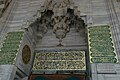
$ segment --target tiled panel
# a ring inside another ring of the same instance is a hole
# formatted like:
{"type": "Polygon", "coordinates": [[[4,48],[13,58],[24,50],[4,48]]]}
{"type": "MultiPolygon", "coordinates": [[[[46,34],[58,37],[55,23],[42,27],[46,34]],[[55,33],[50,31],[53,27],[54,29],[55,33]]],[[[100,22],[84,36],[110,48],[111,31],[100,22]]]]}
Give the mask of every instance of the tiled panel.
{"type": "Polygon", "coordinates": [[[24,32],[9,32],[8,34],[7,32],[6,39],[4,41],[2,49],[1,47],[0,56],[0,64],[14,64],[16,59],[16,56],[18,52],[20,45],[21,41],[23,37],[24,32]]]}
{"type": "Polygon", "coordinates": [[[39,70],[37,71],[42,70],[86,70],[85,55],[85,51],[75,51],[61,52],[57,51],[59,52],[46,52],[36,53],[33,67],[33,70],[39,70]]]}
{"type": "Polygon", "coordinates": [[[112,37],[110,30],[110,27],[106,25],[102,25],[104,26],[97,26],[89,27],[88,30],[88,39],[89,37],[88,41],[89,43],[89,47],[90,59],[91,63],[118,63],[118,60],[116,52],[113,44],[112,37]]]}

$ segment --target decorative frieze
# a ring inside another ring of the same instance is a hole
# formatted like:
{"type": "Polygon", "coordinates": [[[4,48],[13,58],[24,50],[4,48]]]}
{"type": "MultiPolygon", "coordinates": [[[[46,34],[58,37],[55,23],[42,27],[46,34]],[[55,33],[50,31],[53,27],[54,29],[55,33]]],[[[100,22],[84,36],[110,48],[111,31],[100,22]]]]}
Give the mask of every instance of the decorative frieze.
{"type": "Polygon", "coordinates": [[[33,70],[86,70],[85,54],[85,51],[69,51],[67,52],[47,52],[41,53],[43,52],[39,53],[36,53],[33,67],[33,70]]]}

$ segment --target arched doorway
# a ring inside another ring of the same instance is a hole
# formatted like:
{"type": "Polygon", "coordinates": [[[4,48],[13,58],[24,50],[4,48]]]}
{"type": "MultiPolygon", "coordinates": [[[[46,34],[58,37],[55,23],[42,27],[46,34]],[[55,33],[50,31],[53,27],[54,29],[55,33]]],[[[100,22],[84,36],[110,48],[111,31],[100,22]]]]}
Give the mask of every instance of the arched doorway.
{"type": "MultiPolygon", "coordinates": [[[[77,79],[81,80],[85,80],[87,75],[87,71],[89,71],[87,67],[89,62],[87,54],[87,39],[86,26],[84,20],[81,18],[80,13],[76,6],[73,6],[73,8],[68,7],[70,6],[68,2],[67,5],[66,3],[67,7],[60,5],[66,4],[61,2],[59,4],[57,1],[53,8],[44,8],[45,6],[42,6],[43,9],[39,10],[38,13],[40,17],[37,18],[30,26],[30,27],[33,31],[33,33],[36,39],[35,58],[33,66],[33,72],[32,72],[29,80],[33,80],[41,77],[43,78],[44,77],[49,80],[58,80],[56,79],[62,80],[77,79]],[[85,68],[81,67],[83,64],[84,63],[85,68]]],[[[50,2],[50,4],[46,6],[49,6],[52,5],[52,2],[50,2]]]]}

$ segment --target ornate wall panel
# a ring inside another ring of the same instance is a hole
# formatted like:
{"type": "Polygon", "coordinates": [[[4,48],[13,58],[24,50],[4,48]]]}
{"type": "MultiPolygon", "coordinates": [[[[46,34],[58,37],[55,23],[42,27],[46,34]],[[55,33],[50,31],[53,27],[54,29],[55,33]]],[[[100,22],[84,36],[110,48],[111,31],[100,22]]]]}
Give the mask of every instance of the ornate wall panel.
{"type": "Polygon", "coordinates": [[[22,57],[24,64],[28,64],[31,58],[31,51],[29,46],[27,45],[26,44],[23,48],[22,53],[22,57]]]}
{"type": "Polygon", "coordinates": [[[46,52],[36,53],[33,67],[33,70],[86,70],[85,54],[85,51],[70,51],[66,52],[46,52]]]}
{"type": "Polygon", "coordinates": [[[92,63],[117,63],[118,61],[117,56],[114,45],[112,38],[112,36],[110,26],[106,25],[102,26],[97,26],[89,27],[88,30],[88,36],[89,40],[88,38],[89,46],[90,61],[92,63]]]}
{"type": "Polygon", "coordinates": [[[7,34],[4,41],[3,46],[0,50],[0,64],[14,64],[15,62],[16,56],[18,52],[20,45],[21,42],[24,34],[24,32],[20,31],[22,32],[11,32],[7,33],[7,34]]]}

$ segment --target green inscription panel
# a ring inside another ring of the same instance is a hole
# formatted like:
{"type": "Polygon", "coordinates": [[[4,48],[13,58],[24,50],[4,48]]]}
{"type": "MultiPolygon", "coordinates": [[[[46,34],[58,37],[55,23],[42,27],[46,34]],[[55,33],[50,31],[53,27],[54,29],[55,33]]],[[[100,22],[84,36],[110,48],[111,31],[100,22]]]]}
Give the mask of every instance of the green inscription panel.
{"type": "Polygon", "coordinates": [[[118,63],[118,61],[116,53],[113,42],[112,37],[111,30],[109,26],[107,25],[103,25],[105,26],[97,26],[89,27],[88,30],[88,37],[89,47],[90,61],[92,63],[118,63]]]}
{"type": "Polygon", "coordinates": [[[85,51],[68,51],[64,52],[46,52],[36,53],[33,67],[33,70],[86,70],[85,55],[85,51]]]}
{"type": "Polygon", "coordinates": [[[15,61],[16,56],[18,52],[22,38],[23,38],[24,32],[20,31],[18,32],[11,32],[7,33],[7,36],[6,34],[5,39],[3,43],[3,46],[0,50],[0,65],[3,64],[13,64],[15,61]]]}

